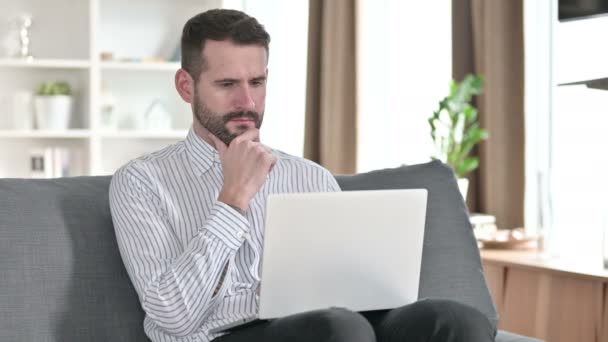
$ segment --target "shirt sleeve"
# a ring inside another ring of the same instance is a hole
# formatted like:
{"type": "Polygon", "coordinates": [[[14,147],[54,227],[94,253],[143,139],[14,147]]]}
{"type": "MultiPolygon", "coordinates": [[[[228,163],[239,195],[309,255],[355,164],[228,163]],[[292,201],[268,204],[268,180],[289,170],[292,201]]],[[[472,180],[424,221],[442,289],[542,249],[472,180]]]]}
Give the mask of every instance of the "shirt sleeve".
{"type": "Polygon", "coordinates": [[[145,174],[133,168],[126,167],[121,169],[114,175],[110,187],[110,207],[119,249],[125,266],[138,294],[143,309],[154,322],[168,333],[177,336],[186,336],[195,332],[207,318],[230,285],[230,277],[221,278],[226,267],[234,267],[234,257],[237,250],[244,242],[243,236],[249,231],[249,224],[246,218],[224,203],[216,202],[205,224],[187,245],[183,245],[168,222],[160,204],[160,198],[155,193],[154,188],[145,174]]]}
{"type": "Polygon", "coordinates": [[[325,192],[340,192],[342,191],[337,181],[333,175],[328,170],[324,170],[325,180],[325,192]]]}

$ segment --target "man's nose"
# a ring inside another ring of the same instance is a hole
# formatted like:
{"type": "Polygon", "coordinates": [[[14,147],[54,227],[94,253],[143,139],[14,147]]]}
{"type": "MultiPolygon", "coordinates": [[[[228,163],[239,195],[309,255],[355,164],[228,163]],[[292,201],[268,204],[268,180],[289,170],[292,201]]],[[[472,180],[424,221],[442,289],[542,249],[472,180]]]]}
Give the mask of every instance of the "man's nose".
{"type": "Polygon", "coordinates": [[[250,87],[247,84],[239,89],[235,99],[235,106],[237,110],[242,111],[254,111],[256,105],[252,95],[250,87]]]}

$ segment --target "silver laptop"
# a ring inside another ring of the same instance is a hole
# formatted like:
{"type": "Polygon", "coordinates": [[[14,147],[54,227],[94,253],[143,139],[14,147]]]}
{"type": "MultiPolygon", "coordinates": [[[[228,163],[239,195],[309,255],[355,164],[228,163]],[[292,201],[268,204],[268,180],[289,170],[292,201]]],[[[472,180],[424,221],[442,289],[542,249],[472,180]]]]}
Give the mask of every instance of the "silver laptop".
{"type": "Polygon", "coordinates": [[[335,307],[343,307],[355,311],[390,309],[417,301],[419,284],[427,200],[427,191],[423,189],[356,191],[324,193],[274,194],[268,197],[264,240],[259,307],[258,315],[216,328],[210,332],[220,332],[260,319],[273,319],[307,311],[335,307]]]}

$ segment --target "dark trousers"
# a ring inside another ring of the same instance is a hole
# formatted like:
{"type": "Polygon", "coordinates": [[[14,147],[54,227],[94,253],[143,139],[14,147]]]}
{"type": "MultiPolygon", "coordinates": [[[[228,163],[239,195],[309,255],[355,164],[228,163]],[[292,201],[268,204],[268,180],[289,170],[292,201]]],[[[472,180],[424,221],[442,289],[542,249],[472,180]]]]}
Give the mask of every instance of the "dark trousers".
{"type": "Polygon", "coordinates": [[[487,318],[475,308],[449,300],[433,299],[425,299],[395,309],[363,312],[359,313],[344,309],[336,308],[307,312],[269,321],[262,321],[253,325],[237,329],[230,333],[214,339],[213,342],[307,342],[311,341],[320,342],[423,342],[471,342],[494,341],[495,329],[487,318]]]}

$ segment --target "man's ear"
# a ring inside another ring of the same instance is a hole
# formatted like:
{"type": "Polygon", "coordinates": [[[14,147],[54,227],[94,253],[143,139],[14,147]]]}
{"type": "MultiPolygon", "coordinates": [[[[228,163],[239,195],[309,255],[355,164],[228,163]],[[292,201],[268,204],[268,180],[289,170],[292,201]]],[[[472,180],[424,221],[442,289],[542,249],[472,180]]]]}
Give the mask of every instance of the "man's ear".
{"type": "Polygon", "coordinates": [[[184,101],[188,103],[192,103],[194,98],[194,80],[186,70],[180,68],[175,75],[175,86],[180,96],[184,101]]]}

